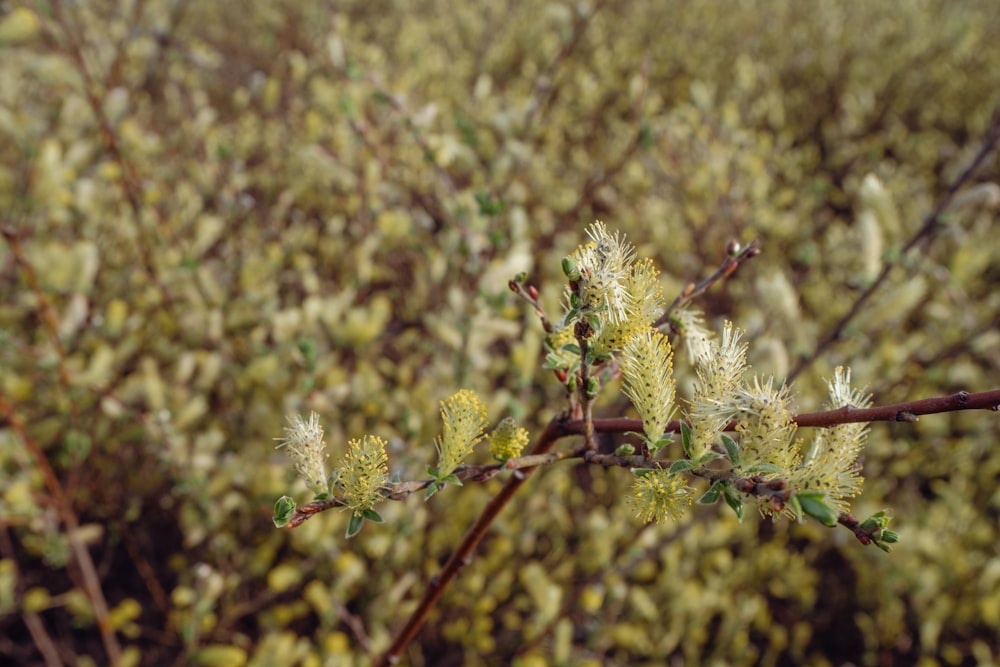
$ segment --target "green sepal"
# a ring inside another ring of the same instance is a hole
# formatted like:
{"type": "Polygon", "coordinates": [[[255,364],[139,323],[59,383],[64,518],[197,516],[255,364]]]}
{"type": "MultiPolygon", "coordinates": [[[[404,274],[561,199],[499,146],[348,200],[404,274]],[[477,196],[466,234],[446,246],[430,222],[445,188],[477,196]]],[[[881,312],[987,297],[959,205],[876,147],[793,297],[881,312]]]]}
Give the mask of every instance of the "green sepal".
{"type": "Polygon", "coordinates": [[[710,505],[717,502],[723,490],[723,487],[728,484],[722,480],[715,480],[706,493],[697,500],[697,504],[706,505],[710,505]]]}
{"type": "Polygon", "coordinates": [[[363,518],[370,521],[376,523],[384,523],[384,520],[378,512],[371,508],[369,508],[362,511],[363,518]]]}
{"type": "Polygon", "coordinates": [[[800,492],[793,495],[798,501],[803,513],[812,517],[829,527],[837,526],[839,513],[833,508],[823,501],[824,494],[820,492],[800,492]]]}
{"type": "Polygon", "coordinates": [[[741,460],[739,447],[735,440],[725,434],[721,434],[720,438],[730,461],[735,468],[741,468],[741,460]]]}
{"type": "Polygon", "coordinates": [[[579,280],[580,274],[575,262],[571,257],[568,256],[563,258],[561,264],[564,275],[570,280],[579,280]]]}
{"type": "Polygon", "coordinates": [[[735,488],[728,484],[723,487],[723,497],[728,506],[733,510],[737,517],[739,522],[741,523],[744,515],[744,505],[743,500],[738,493],[735,488]]]}
{"type": "Polygon", "coordinates": [[[671,474],[689,471],[694,469],[697,467],[695,463],[688,459],[680,459],[671,464],[669,471],[671,474]]]}
{"type": "Polygon", "coordinates": [[[362,514],[352,514],[345,534],[345,538],[349,539],[358,534],[363,526],[365,518],[362,514]]]}
{"type": "Polygon", "coordinates": [[[274,513],[272,519],[275,526],[279,528],[287,526],[296,509],[296,504],[294,500],[287,496],[282,496],[276,502],[274,506],[274,513]]]}
{"type": "Polygon", "coordinates": [[[693,458],[692,452],[693,446],[693,432],[690,426],[685,422],[681,420],[680,426],[682,445],[683,451],[686,457],[690,459],[693,458]]]}

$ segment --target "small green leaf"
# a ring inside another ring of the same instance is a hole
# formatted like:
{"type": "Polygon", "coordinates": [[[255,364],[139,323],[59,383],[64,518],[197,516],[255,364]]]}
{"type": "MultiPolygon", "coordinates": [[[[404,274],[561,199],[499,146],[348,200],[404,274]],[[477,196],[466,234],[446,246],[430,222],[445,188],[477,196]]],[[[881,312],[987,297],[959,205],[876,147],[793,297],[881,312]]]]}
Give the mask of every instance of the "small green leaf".
{"type": "Polygon", "coordinates": [[[899,540],[899,534],[894,531],[888,530],[884,530],[883,529],[880,542],[891,543],[897,543],[899,540]]]}
{"type": "Polygon", "coordinates": [[[619,446],[615,451],[615,456],[624,457],[633,455],[635,452],[635,447],[628,443],[626,443],[619,446]]]}
{"type": "Polygon", "coordinates": [[[513,279],[513,281],[517,283],[524,283],[527,277],[527,273],[525,272],[519,272],[513,279]]]}
{"type": "Polygon", "coordinates": [[[363,526],[365,519],[364,515],[356,514],[352,514],[348,526],[345,536],[348,540],[358,534],[363,526]]]}
{"type": "Polygon", "coordinates": [[[272,520],[275,526],[279,528],[284,527],[288,524],[296,508],[296,504],[294,500],[287,496],[282,496],[276,502],[274,508],[274,513],[272,520]]]}
{"type": "Polygon", "coordinates": [[[685,422],[681,420],[680,426],[683,451],[686,457],[690,459],[693,458],[692,452],[693,442],[693,432],[690,426],[685,422]]]}
{"type": "Polygon", "coordinates": [[[435,480],[430,483],[425,492],[424,501],[428,500],[436,493],[440,490],[440,484],[435,480]]]}
{"type": "Polygon", "coordinates": [[[644,477],[655,473],[657,469],[643,468],[632,468],[631,471],[636,477],[644,477]]]}
{"type": "Polygon", "coordinates": [[[799,502],[802,512],[814,518],[829,527],[836,526],[839,515],[838,512],[823,501],[824,494],[816,492],[801,492],[793,495],[799,502]]]}
{"type": "Polygon", "coordinates": [[[721,440],[728,457],[733,466],[737,468],[741,467],[741,463],[739,446],[732,438],[725,434],[721,434],[721,440]]]}
{"type": "Polygon", "coordinates": [[[735,513],[739,522],[742,522],[744,511],[744,504],[742,499],[737,492],[732,486],[727,484],[723,490],[723,496],[726,503],[735,513]]]}
{"type": "Polygon", "coordinates": [[[703,465],[709,462],[714,460],[721,459],[722,455],[716,452],[712,451],[708,451],[701,455],[695,462],[699,466],[703,465]]]}
{"type": "Polygon", "coordinates": [[[576,264],[572,258],[567,256],[562,259],[562,269],[565,276],[570,280],[578,280],[580,277],[576,264]]]}
{"type": "Polygon", "coordinates": [[[758,463],[743,470],[747,474],[762,473],[777,473],[781,472],[781,468],[776,465],[768,463],[758,463]]]}
{"type": "Polygon", "coordinates": [[[560,350],[561,350],[577,356],[581,354],[580,348],[577,344],[571,343],[561,345],[560,350]]]}
{"type": "Polygon", "coordinates": [[[671,434],[667,434],[662,436],[654,442],[649,442],[649,447],[652,453],[656,453],[665,447],[669,446],[672,442],[672,438],[671,434]]]}
{"type": "Polygon", "coordinates": [[[378,512],[371,508],[363,510],[362,514],[365,519],[371,521],[375,523],[384,523],[384,520],[378,512]]]}
{"type": "Polygon", "coordinates": [[[680,459],[671,464],[669,469],[670,473],[676,473],[689,471],[695,468],[696,464],[692,461],[687,459],[680,459]]]}
{"type": "Polygon", "coordinates": [[[706,505],[710,505],[717,502],[726,484],[723,480],[718,480],[713,482],[709,489],[702,497],[697,500],[697,504],[706,505]]]}
{"type": "Polygon", "coordinates": [[[440,480],[442,486],[446,483],[454,484],[457,486],[463,486],[461,480],[453,473],[440,480]]]}

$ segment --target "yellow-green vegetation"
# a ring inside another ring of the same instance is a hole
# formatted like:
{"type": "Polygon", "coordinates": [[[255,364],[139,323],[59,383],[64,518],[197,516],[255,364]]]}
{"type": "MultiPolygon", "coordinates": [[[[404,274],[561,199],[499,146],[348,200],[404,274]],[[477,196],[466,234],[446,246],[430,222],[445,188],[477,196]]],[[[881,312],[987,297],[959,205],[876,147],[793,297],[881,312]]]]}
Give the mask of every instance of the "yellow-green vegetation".
{"type": "MultiPolygon", "coordinates": [[[[573,355],[564,351],[545,369],[547,332],[507,282],[524,271],[548,314],[566,306],[564,256],[591,262],[616,248],[576,251],[596,219],[637,246],[631,273],[611,276],[645,301],[593,285],[581,309],[617,313],[669,300],[718,266],[729,242],[759,239],[763,253],[692,304],[700,311],[678,311],[678,325],[702,352],[727,340],[700,336],[733,321],[761,383],[755,414],[776,423],[846,397],[882,404],[995,386],[1000,373],[996,158],[977,172],[918,248],[900,252],[983,143],[1000,89],[1000,15],[991,1],[853,2],[372,2],[38,1],[0,7],[0,624],[0,662],[24,664],[364,665],[387,647],[436,572],[503,480],[451,486],[451,443],[438,413],[462,389],[476,441],[504,417],[535,435],[564,404],[573,355]],[[316,495],[350,461],[363,461],[371,475],[346,480],[355,502],[285,531],[270,523],[275,497],[316,495]],[[384,522],[344,539],[359,513],[373,512],[376,486],[423,477],[429,465],[440,478],[440,493],[376,505],[384,522]],[[312,415],[328,455],[294,461],[274,441],[288,415],[312,415]],[[801,371],[797,369],[888,263],[896,268],[834,343],[801,371]],[[793,372],[795,405],[771,401],[793,372]]],[[[813,489],[840,495],[861,518],[890,505],[902,542],[891,554],[861,546],[845,531],[697,506],[670,475],[642,483],[673,520],[643,527],[628,499],[638,478],[625,469],[560,463],[536,472],[504,510],[405,655],[407,664],[990,664],[1000,661],[1000,544],[996,415],[958,412],[871,426],[863,460],[864,491],[838,443],[859,433],[797,431],[809,446],[760,438],[749,453],[765,463],[802,454],[803,473],[844,463],[837,473],[812,478],[813,489]]],[[[706,391],[697,350],[668,354],[651,338],[647,355],[672,363],[678,404],[706,391]]],[[[592,405],[594,416],[639,416],[652,427],[670,415],[632,411],[622,393],[605,392],[592,405]]],[[[634,335],[607,326],[601,346],[620,350],[634,335]]],[[[489,448],[481,444],[464,463],[489,463],[489,448]]],[[[573,331],[548,335],[560,348],[574,343],[573,331]]]]}

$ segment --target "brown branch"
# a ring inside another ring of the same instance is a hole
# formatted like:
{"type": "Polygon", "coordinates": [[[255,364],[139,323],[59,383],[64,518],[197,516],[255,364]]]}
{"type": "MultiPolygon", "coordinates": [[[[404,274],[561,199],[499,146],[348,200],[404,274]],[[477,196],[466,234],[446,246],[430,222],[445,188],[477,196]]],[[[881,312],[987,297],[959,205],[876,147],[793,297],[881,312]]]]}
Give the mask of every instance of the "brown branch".
{"type": "MultiPolygon", "coordinates": [[[[405,648],[418,632],[445,589],[469,559],[491,524],[535,468],[564,460],[577,459],[593,465],[647,469],[666,469],[674,462],[667,460],[650,460],[641,455],[622,456],[596,453],[586,443],[571,450],[548,452],[557,440],[570,435],[588,435],[588,425],[596,433],[641,432],[642,420],[629,418],[611,418],[595,419],[558,417],[550,422],[537,439],[531,454],[502,463],[459,467],[454,473],[461,481],[485,481],[504,471],[517,471],[490,501],[468,531],[439,574],[433,578],[418,605],[387,651],[375,664],[381,666],[396,664],[405,648]]],[[[801,427],[828,427],[846,423],[888,421],[916,421],[918,415],[978,409],[1000,411],[1000,389],[977,393],[959,392],[952,395],[863,409],[848,406],[828,411],[799,414],[792,419],[801,427]]],[[[768,498],[776,511],[781,511],[792,492],[779,480],[736,477],[731,470],[710,470],[702,468],[691,472],[710,481],[727,480],[743,493],[768,498]]],[[[315,514],[344,504],[343,499],[333,498],[310,503],[296,510],[287,527],[296,527],[315,514]]],[[[384,492],[386,499],[399,500],[428,487],[434,479],[392,484],[384,492]]],[[[849,514],[841,514],[838,522],[852,530],[863,544],[873,543],[874,538],[860,527],[860,523],[849,514]]],[[[666,428],[667,433],[679,431],[680,422],[674,419],[666,428]]]]}
{"type": "Polygon", "coordinates": [[[921,227],[903,247],[897,260],[885,264],[879,274],[864,292],[858,296],[848,311],[839,319],[826,336],[817,346],[810,355],[801,358],[785,380],[789,384],[831,346],[842,338],[846,326],[854,319],[874,293],[885,284],[887,277],[896,266],[902,263],[902,258],[914,248],[922,243],[931,239],[940,228],[940,218],[952,201],[959,190],[970,181],[974,173],[993,151],[1000,140],[1000,108],[995,113],[980,149],[966,169],[956,178],[929,214],[925,218],[921,227]]]}
{"type": "Polygon", "coordinates": [[[739,266],[743,262],[759,255],[761,252],[758,241],[754,240],[744,248],[740,249],[731,242],[730,246],[732,249],[716,270],[698,283],[689,283],[665,310],[652,326],[658,328],[668,323],[672,313],[675,309],[688,303],[705,292],[718,281],[731,275],[739,266]]]}
{"type": "Polygon", "coordinates": [[[37,442],[29,435],[23,422],[4,395],[0,392],[0,418],[5,418],[8,425],[18,436],[33,459],[36,466],[41,473],[46,486],[65,527],[66,535],[72,554],[83,580],[83,590],[91,603],[110,666],[119,665],[121,658],[121,649],[110,620],[108,607],[94,563],[87,547],[79,536],[79,523],[71,502],[44,452],[37,442]]]}
{"type": "MultiPolygon", "coordinates": [[[[389,649],[373,663],[378,667],[397,664],[404,650],[423,625],[428,614],[462,566],[469,562],[472,553],[485,535],[488,528],[528,477],[534,468],[525,468],[509,478],[499,493],[489,501],[478,518],[469,529],[438,575],[432,578],[422,598],[404,626],[397,634],[389,649]]],[[[536,441],[531,454],[545,454],[557,440],[566,435],[563,419],[558,417],[549,422],[536,441]]]]}

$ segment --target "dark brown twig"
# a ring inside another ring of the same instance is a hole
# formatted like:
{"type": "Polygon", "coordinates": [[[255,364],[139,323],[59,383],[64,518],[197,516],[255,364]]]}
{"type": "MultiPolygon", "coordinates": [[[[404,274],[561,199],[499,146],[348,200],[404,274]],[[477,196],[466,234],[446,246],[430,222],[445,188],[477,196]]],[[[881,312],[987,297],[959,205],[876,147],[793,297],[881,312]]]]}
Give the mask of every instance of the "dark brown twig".
{"type": "Polygon", "coordinates": [[[688,303],[705,292],[718,281],[731,275],[739,266],[743,262],[757,256],[761,253],[758,241],[754,240],[744,248],[731,251],[713,273],[696,284],[690,282],[666,309],[662,315],[653,323],[653,327],[658,328],[668,323],[671,315],[674,310],[688,303]]]}
{"type": "Polygon", "coordinates": [[[878,276],[856,299],[849,310],[837,321],[826,336],[817,346],[810,355],[801,358],[784,381],[789,384],[828,349],[842,337],[846,327],[857,315],[875,292],[884,285],[889,274],[913,248],[931,239],[940,228],[940,218],[952,201],[959,190],[969,182],[977,169],[995,149],[1000,138],[1000,109],[998,109],[985,136],[982,146],[971,162],[949,187],[930,213],[925,218],[921,227],[903,247],[896,261],[886,262],[878,276]]]}

